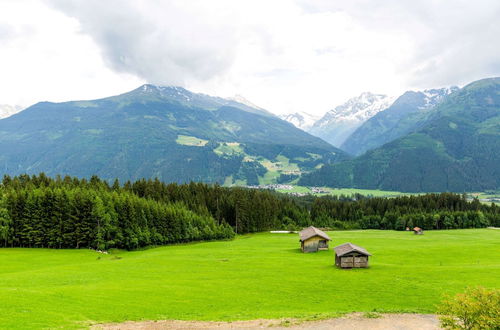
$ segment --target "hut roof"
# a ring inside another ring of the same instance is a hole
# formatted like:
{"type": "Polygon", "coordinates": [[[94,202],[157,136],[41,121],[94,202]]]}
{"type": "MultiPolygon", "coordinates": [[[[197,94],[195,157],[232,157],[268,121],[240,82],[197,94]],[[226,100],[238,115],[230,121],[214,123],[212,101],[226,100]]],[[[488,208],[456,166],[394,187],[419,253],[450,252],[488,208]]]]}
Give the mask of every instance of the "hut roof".
{"type": "Polygon", "coordinates": [[[421,231],[423,230],[419,227],[415,227],[414,226],[413,231],[421,231]]]}
{"type": "Polygon", "coordinates": [[[367,256],[371,256],[371,254],[365,249],[351,243],[345,243],[343,244],[338,246],[334,248],[335,252],[339,257],[354,251],[363,254],[367,256]]]}
{"type": "Polygon", "coordinates": [[[324,232],[312,226],[311,226],[307,228],[306,228],[299,232],[301,242],[302,241],[304,241],[310,238],[315,236],[319,236],[325,239],[330,240],[331,240],[329,236],[324,232]]]}

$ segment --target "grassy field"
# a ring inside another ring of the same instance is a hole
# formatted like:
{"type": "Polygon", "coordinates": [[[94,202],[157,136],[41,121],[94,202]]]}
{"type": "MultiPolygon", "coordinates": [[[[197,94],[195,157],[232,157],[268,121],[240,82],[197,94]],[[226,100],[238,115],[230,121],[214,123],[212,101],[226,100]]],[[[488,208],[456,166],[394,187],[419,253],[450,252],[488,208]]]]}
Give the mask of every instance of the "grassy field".
{"type": "Polygon", "coordinates": [[[413,193],[406,193],[394,191],[372,190],[367,189],[345,188],[334,188],[322,187],[321,189],[328,192],[322,193],[313,193],[310,187],[300,186],[294,185],[293,189],[289,190],[283,189],[278,189],[279,192],[286,193],[291,193],[295,192],[300,193],[309,193],[317,196],[334,195],[338,196],[343,195],[350,196],[357,193],[363,195],[368,196],[370,195],[376,197],[393,197],[405,195],[410,195],[413,193]]]}
{"type": "Polygon", "coordinates": [[[417,236],[407,232],[383,231],[355,231],[331,232],[333,246],[349,241],[367,248],[373,255],[369,269],[341,270],[333,266],[334,258],[331,250],[312,254],[299,253],[298,235],[294,234],[258,234],[241,236],[233,241],[210,242],[163,247],[141,251],[130,252],[120,251],[107,255],[87,250],[0,249],[0,328],[84,327],[93,322],[160,319],[211,320],[226,320],[287,317],[312,318],[334,316],[338,313],[355,311],[412,312],[432,313],[443,294],[462,291],[466,286],[500,287],[500,230],[480,229],[474,230],[427,231],[425,235],[417,236]]]}

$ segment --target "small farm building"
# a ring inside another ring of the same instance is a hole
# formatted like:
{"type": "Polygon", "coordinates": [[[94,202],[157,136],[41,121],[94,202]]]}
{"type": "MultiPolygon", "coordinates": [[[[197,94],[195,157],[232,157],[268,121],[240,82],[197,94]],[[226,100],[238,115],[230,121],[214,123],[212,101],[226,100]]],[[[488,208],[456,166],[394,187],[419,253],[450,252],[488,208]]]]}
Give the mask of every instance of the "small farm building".
{"type": "Polygon", "coordinates": [[[351,243],[346,243],[341,245],[334,248],[335,252],[335,263],[337,267],[344,268],[364,268],[368,267],[368,259],[371,255],[368,251],[363,248],[358,246],[351,243]]]}
{"type": "Polygon", "coordinates": [[[423,234],[423,229],[419,227],[415,227],[413,228],[414,234],[421,235],[423,234]]]}
{"type": "Polygon", "coordinates": [[[312,226],[307,228],[306,228],[299,232],[301,247],[302,252],[316,252],[319,250],[328,250],[328,243],[331,239],[326,233],[312,226]]]}

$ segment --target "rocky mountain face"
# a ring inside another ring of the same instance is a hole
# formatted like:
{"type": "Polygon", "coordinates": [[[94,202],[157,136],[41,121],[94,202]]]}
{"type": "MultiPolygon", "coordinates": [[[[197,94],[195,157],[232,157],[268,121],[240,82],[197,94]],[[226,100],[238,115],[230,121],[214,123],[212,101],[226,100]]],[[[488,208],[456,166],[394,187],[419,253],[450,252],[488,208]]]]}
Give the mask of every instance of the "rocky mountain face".
{"type": "Polygon", "coordinates": [[[338,106],[326,113],[322,118],[315,122],[309,131],[312,134],[321,138],[337,147],[343,144],[346,139],[361,125],[367,120],[379,112],[389,107],[395,98],[384,95],[370,93],[366,92],[357,97],[349,99],[346,103],[338,106]]]}
{"type": "Polygon", "coordinates": [[[440,89],[432,89],[421,91],[409,91],[397,98],[393,104],[386,109],[377,113],[366,121],[349,136],[341,146],[342,149],[354,155],[358,155],[362,154],[368,150],[376,148],[405,135],[418,128],[419,121],[418,116],[422,113],[431,110],[447,96],[452,93],[457,91],[459,88],[454,86],[440,89]]]}

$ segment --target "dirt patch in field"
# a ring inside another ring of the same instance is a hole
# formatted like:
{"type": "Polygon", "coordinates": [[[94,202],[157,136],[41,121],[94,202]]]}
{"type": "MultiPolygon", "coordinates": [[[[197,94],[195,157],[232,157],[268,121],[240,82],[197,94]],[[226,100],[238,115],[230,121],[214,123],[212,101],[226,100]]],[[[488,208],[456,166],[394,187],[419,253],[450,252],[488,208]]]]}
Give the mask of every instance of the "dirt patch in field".
{"type": "Polygon", "coordinates": [[[259,329],[272,327],[274,329],[340,329],[345,330],[364,329],[421,330],[439,329],[439,322],[436,315],[428,314],[381,314],[377,315],[373,314],[353,313],[343,317],[318,321],[303,321],[291,319],[275,320],[260,320],[225,322],[182,321],[175,320],[155,321],[128,322],[113,324],[101,324],[93,326],[92,329],[119,330],[133,330],[186,329],[259,329]]]}

